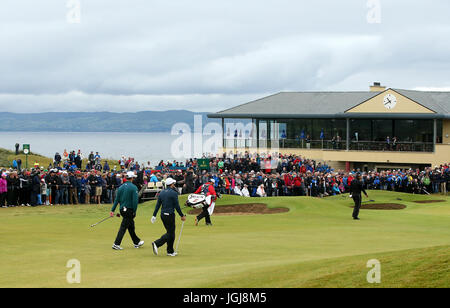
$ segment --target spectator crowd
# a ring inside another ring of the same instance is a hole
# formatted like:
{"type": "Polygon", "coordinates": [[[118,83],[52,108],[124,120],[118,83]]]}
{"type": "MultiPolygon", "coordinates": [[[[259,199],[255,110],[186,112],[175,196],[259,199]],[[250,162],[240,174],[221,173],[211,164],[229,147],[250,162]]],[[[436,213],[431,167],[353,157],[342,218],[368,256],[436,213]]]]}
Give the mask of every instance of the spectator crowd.
{"type": "Polygon", "coordinates": [[[62,155],[56,153],[52,164],[47,168],[36,166],[29,170],[18,168],[17,163],[11,168],[1,170],[0,185],[0,207],[69,204],[95,204],[110,203],[114,201],[117,189],[126,181],[125,175],[126,171],[134,171],[137,175],[135,182],[139,189],[145,188],[148,183],[164,182],[170,177],[177,181],[176,186],[181,194],[193,193],[197,188],[211,180],[217,192],[224,194],[238,195],[246,197],[306,196],[317,197],[325,197],[349,192],[350,185],[357,173],[361,173],[365,189],[385,190],[417,194],[425,194],[438,193],[447,194],[450,183],[450,171],[449,164],[421,169],[402,169],[364,172],[358,169],[349,171],[335,170],[324,163],[294,155],[259,156],[246,153],[242,156],[228,155],[209,157],[209,166],[201,165],[198,159],[190,159],[183,162],[173,161],[161,161],[155,168],[148,163],[142,165],[132,159],[123,157],[116,163],[121,167],[111,169],[107,162],[103,161],[98,152],[91,152],[84,167],[81,153],[73,151],[69,153],[65,150],[62,155]]]}

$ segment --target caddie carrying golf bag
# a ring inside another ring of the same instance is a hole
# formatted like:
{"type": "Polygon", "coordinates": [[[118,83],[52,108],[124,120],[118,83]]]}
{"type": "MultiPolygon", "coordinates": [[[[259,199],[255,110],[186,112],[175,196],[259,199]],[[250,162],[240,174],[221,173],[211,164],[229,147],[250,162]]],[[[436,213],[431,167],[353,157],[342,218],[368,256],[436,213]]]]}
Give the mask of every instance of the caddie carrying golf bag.
{"type": "Polygon", "coordinates": [[[212,215],[214,211],[215,203],[215,199],[214,195],[206,196],[202,194],[190,194],[185,204],[187,206],[196,209],[200,209],[204,207],[204,206],[208,206],[208,211],[210,215],[212,215]]]}

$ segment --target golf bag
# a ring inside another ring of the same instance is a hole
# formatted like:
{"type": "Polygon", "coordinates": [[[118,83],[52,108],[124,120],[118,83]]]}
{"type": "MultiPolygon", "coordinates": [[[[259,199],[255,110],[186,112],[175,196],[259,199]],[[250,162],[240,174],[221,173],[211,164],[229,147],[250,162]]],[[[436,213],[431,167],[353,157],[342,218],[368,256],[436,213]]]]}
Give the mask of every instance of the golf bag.
{"type": "Polygon", "coordinates": [[[196,209],[200,209],[206,206],[208,206],[208,211],[210,215],[212,215],[214,211],[215,204],[215,200],[214,196],[210,195],[211,196],[206,196],[202,194],[190,194],[185,204],[187,206],[196,209]]]}

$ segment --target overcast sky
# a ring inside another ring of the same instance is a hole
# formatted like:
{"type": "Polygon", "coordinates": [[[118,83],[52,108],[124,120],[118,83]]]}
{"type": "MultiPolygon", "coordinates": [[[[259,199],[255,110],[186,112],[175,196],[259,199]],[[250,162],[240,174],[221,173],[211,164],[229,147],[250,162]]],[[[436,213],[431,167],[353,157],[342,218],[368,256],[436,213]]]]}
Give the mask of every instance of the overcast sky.
{"type": "Polygon", "coordinates": [[[377,80],[392,88],[450,90],[450,1],[446,0],[319,0],[315,1],[285,0],[133,0],[129,1],[105,0],[1,0],[0,8],[0,112],[98,111],[128,112],[132,111],[181,109],[214,112],[281,91],[366,91],[371,83],[377,80]],[[80,3],[80,23],[71,23],[77,20],[76,8],[72,4],[80,3]],[[381,6],[380,16],[376,10],[377,1],[381,6]]]}

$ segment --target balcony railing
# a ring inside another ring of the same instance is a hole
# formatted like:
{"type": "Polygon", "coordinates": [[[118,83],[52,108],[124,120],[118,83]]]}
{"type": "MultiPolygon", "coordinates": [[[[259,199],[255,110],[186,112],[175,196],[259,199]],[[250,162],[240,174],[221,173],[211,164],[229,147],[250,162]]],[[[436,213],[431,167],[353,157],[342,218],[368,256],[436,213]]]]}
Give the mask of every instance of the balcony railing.
{"type": "MultiPolygon", "coordinates": [[[[387,151],[410,152],[434,152],[434,143],[414,142],[398,142],[394,145],[393,143],[388,144],[384,141],[351,141],[349,144],[349,150],[356,151],[387,151]]],[[[345,151],[347,146],[345,140],[338,141],[326,140],[310,140],[308,143],[306,140],[290,139],[280,139],[275,142],[270,140],[260,140],[259,143],[260,147],[274,148],[278,144],[279,148],[308,149],[319,149],[335,151],[345,151]]],[[[225,144],[226,148],[249,148],[256,147],[256,140],[244,140],[226,140],[225,144]]]]}
{"type": "Polygon", "coordinates": [[[352,141],[350,144],[349,150],[362,151],[389,151],[412,152],[434,152],[434,143],[416,142],[397,142],[396,144],[378,141],[352,141]]]}
{"type": "MultiPolygon", "coordinates": [[[[358,151],[400,151],[409,152],[434,152],[434,147],[433,143],[415,142],[398,142],[394,145],[392,142],[388,144],[384,141],[351,141],[349,144],[349,150],[358,151]]],[[[328,140],[311,140],[309,143],[304,140],[296,140],[284,139],[286,140],[279,140],[280,148],[297,148],[312,149],[335,150],[346,150],[346,140],[340,142],[328,140]]]]}
{"type": "Polygon", "coordinates": [[[336,150],[346,150],[346,142],[341,140],[340,142],[333,142],[330,140],[310,140],[310,142],[306,142],[306,140],[290,139],[282,139],[278,141],[280,148],[296,148],[313,149],[336,150]]]}

